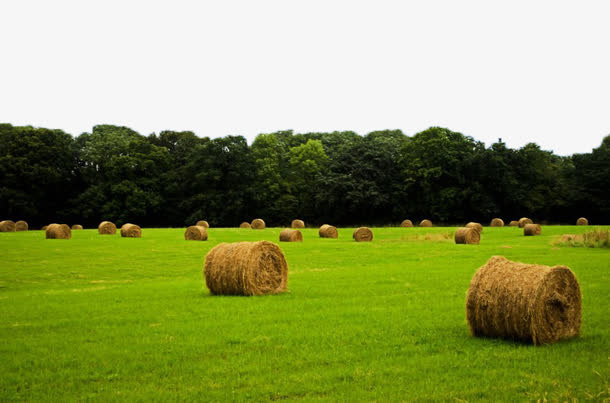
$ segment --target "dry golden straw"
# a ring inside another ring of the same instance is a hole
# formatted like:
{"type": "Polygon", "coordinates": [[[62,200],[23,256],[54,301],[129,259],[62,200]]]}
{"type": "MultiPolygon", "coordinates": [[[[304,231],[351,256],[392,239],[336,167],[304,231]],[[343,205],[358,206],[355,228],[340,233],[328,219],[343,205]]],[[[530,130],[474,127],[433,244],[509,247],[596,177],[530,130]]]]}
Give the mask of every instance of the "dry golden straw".
{"type": "Polygon", "coordinates": [[[141,228],[137,225],[129,223],[127,223],[122,226],[120,231],[121,235],[121,237],[140,238],[141,236],[141,228]]]}
{"type": "Polygon", "coordinates": [[[26,221],[20,220],[15,223],[15,230],[18,231],[28,231],[29,227],[28,223],[26,221]]]}
{"type": "Polygon", "coordinates": [[[186,230],[184,236],[186,241],[187,240],[206,241],[208,238],[208,234],[206,228],[202,226],[196,225],[194,226],[189,226],[186,230]]]}
{"type": "Polygon", "coordinates": [[[542,231],[541,225],[537,224],[527,224],[523,227],[524,229],[524,235],[527,236],[541,235],[542,231]]]}
{"type": "Polygon", "coordinates": [[[419,224],[420,227],[432,227],[433,225],[431,221],[427,219],[423,219],[419,224]]]}
{"type": "Polygon", "coordinates": [[[3,220],[5,221],[0,221],[0,232],[15,232],[16,230],[16,223],[10,220],[3,220]]]}
{"type": "Polygon", "coordinates": [[[117,229],[115,224],[111,222],[107,221],[104,221],[99,224],[98,229],[99,234],[107,235],[111,235],[116,234],[117,229]]]}
{"type": "Polygon", "coordinates": [[[201,220],[196,223],[196,226],[201,226],[206,228],[206,229],[210,227],[208,222],[204,220],[201,220]]]}
{"type": "Polygon", "coordinates": [[[403,220],[400,226],[403,227],[413,227],[413,224],[411,220],[407,219],[403,220]]]}
{"type": "Polygon", "coordinates": [[[245,228],[249,229],[251,228],[251,224],[247,222],[242,222],[239,227],[241,228],[245,228]]]}
{"type": "Polygon", "coordinates": [[[480,233],[482,233],[483,229],[483,226],[479,223],[474,222],[470,222],[465,225],[466,228],[473,228],[479,232],[480,233]]]}
{"type": "Polygon", "coordinates": [[[576,225],[583,226],[588,226],[589,223],[588,222],[587,218],[581,217],[577,219],[576,225]]]}
{"type": "Polygon", "coordinates": [[[41,230],[46,231],[46,230],[48,227],[48,225],[46,225],[42,227],[41,230]]]}
{"type": "Polygon", "coordinates": [[[370,228],[366,227],[362,227],[355,229],[353,235],[353,239],[357,242],[369,242],[373,240],[373,233],[370,228]]]}
{"type": "Polygon", "coordinates": [[[212,294],[221,295],[262,295],[279,293],[285,291],[287,286],[288,268],[285,258],[281,250],[276,244],[266,241],[253,242],[222,243],[213,248],[205,257],[204,274],[206,285],[212,294]]]}
{"type": "Polygon", "coordinates": [[[299,231],[295,229],[285,229],[280,232],[279,239],[282,242],[302,242],[303,240],[302,233],[299,231]]]}
{"type": "Polygon", "coordinates": [[[336,238],[338,237],[338,233],[337,228],[331,225],[325,224],[319,228],[319,237],[326,238],[336,238]]]}
{"type": "Polygon", "coordinates": [[[55,223],[47,226],[45,233],[46,239],[71,239],[71,230],[69,226],[65,224],[55,224],[55,223]]]}
{"type": "Polygon", "coordinates": [[[493,227],[502,227],[505,225],[503,220],[499,218],[493,218],[490,223],[490,226],[493,227]]]}
{"type": "Polygon", "coordinates": [[[518,225],[521,229],[522,228],[527,224],[533,224],[533,222],[531,219],[524,217],[520,219],[519,218],[518,225]]]}
{"type": "Polygon", "coordinates": [[[251,224],[251,228],[254,229],[265,229],[266,226],[264,221],[261,219],[254,219],[251,224]]]}
{"type": "Polygon", "coordinates": [[[296,219],[291,222],[291,228],[305,228],[305,224],[304,221],[297,219],[296,219]]]}
{"type": "Polygon", "coordinates": [[[83,230],[83,226],[78,224],[73,224],[75,225],[72,225],[71,229],[74,230],[83,230]]]}
{"type": "Polygon", "coordinates": [[[519,226],[519,222],[514,220],[512,221],[510,221],[509,226],[513,227],[512,226],[518,227],[519,226]]]}
{"type": "Polygon", "coordinates": [[[466,305],[466,315],[472,336],[496,337],[531,342],[537,345],[550,343],[579,335],[581,320],[581,294],[579,284],[572,271],[566,266],[547,266],[512,262],[501,256],[493,256],[485,265],[478,269],[471,281],[467,294],[466,305]]]}
{"type": "Polygon", "coordinates": [[[480,240],[480,232],[475,229],[477,228],[467,227],[463,227],[457,229],[454,236],[455,242],[457,244],[479,244],[480,240]]]}

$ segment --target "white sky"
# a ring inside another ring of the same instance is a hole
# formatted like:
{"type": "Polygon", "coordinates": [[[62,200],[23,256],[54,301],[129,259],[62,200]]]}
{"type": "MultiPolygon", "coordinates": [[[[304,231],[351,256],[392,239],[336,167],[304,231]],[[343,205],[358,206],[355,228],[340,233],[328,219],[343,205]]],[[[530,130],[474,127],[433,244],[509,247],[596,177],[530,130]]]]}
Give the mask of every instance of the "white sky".
{"type": "Polygon", "coordinates": [[[76,135],[102,123],[126,125],[145,135],[163,130],[192,130],[200,136],[218,137],[238,133],[252,140],[258,133],[289,129],[299,132],[349,130],[364,134],[372,130],[400,128],[409,136],[430,126],[444,126],[490,144],[501,137],[511,148],[534,142],[561,155],[591,151],[610,131],[610,1],[513,1],[500,3],[496,1],[242,1],[18,1],[0,1],[0,122],[58,128],[76,135]]]}

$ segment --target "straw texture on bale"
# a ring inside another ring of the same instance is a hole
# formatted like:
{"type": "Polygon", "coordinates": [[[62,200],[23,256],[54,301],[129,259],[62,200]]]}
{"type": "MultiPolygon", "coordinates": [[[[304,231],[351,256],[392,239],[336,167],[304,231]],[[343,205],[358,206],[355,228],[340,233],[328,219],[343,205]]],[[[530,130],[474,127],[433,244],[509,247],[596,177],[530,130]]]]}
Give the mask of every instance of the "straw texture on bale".
{"type": "Polygon", "coordinates": [[[353,239],[357,242],[369,242],[373,240],[373,233],[370,228],[366,227],[362,227],[355,229],[353,235],[353,239]]]}
{"type": "Polygon", "coordinates": [[[519,218],[518,225],[521,229],[522,228],[527,224],[533,224],[533,222],[531,219],[524,217],[520,219],[519,218]]]}
{"type": "Polygon", "coordinates": [[[208,238],[208,234],[206,228],[202,226],[196,225],[194,226],[189,226],[186,230],[184,236],[186,241],[187,240],[206,241],[208,238]]]}
{"type": "Polygon", "coordinates": [[[291,228],[305,228],[305,224],[303,220],[296,219],[291,222],[291,228]]]}
{"type": "Polygon", "coordinates": [[[46,225],[42,227],[41,230],[46,231],[46,230],[48,227],[48,225],[46,225]]]}
{"type": "Polygon", "coordinates": [[[26,221],[20,220],[15,223],[15,230],[18,231],[28,231],[29,227],[28,223],[26,221]]]}
{"type": "Polygon", "coordinates": [[[336,238],[338,237],[338,233],[337,228],[331,225],[325,224],[319,228],[319,236],[323,238],[336,238]]]}
{"type": "Polygon", "coordinates": [[[510,221],[509,226],[513,227],[512,226],[518,227],[519,226],[519,222],[514,220],[512,221],[510,221]]]}
{"type": "Polygon", "coordinates": [[[479,223],[474,222],[470,222],[465,225],[466,228],[473,228],[479,232],[480,233],[482,233],[483,229],[483,226],[479,223]]]}
{"type": "Polygon", "coordinates": [[[427,219],[423,219],[419,224],[420,227],[431,227],[433,226],[431,221],[427,219]]]}
{"type": "Polygon", "coordinates": [[[407,219],[403,220],[400,226],[403,227],[413,227],[413,224],[411,220],[407,219]]]}
{"type": "Polygon", "coordinates": [[[71,239],[71,230],[69,226],[65,224],[50,224],[45,231],[46,239],[71,239]]]}
{"type": "Polygon", "coordinates": [[[209,223],[208,222],[204,220],[201,220],[196,223],[196,226],[201,226],[206,228],[206,229],[210,227],[209,223]]]}
{"type": "Polygon", "coordinates": [[[477,228],[469,227],[463,227],[457,229],[454,236],[455,242],[457,244],[480,244],[480,232],[475,229],[477,228]]]}
{"type": "Polygon", "coordinates": [[[541,225],[537,224],[527,224],[523,227],[524,229],[524,235],[527,236],[541,235],[542,231],[541,225]]]}
{"type": "Polygon", "coordinates": [[[490,226],[493,227],[502,227],[505,225],[503,220],[499,218],[493,218],[490,223],[490,226]]]}
{"type": "Polygon", "coordinates": [[[239,227],[241,228],[245,228],[249,229],[251,228],[251,224],[247,222],[242,222],[239,227]]]}
{"type": "Polygon", "coordinates": [[[302,233],[299,231],[295,229],[285,229],[280,232],[279,240],[282,242],[302,242],[303,240],[302,233]]]}
{"type": "Polygon", "coordinates": [[[579,217],[576,223],[576,225],[583,226],[588,226],[588,224],[589,224],[587,219],[583,217],[579,217]]]}
{"type": "Polygon", "coordinates": [[[205,257],[204,274],[206,285],[212,294],[221,295],[258,295],[273,294],[285,291],[287,286],[288,268],[285,258],[281,250],[276,244],[266,241],[253,242],[222,243],[213,248],[205,257]]]}
{"type": "Polygon", "coordinates": [[[0,232],[15,232],[16,230],[16,223],[10,220],[3,220],[5,221],[0,221],[0,232]]]}
{"type": "Polygon", "coordinates": [[[127,223],[122,226],[120,231],[121,237],[141,238],[141,228],[137,225],[129,223],[127,223]]]}
{"type": "Polygon", "coordinates": [[[501,256],[494,256],[476,272],[472,279],[467,293],[466,306],[466,315],[472,336],[495,337],[531,342],[536,345],[549,343],[579,335],[581,321],[581,294],[578,281],[571,270],[565,266],[547,266],[512,262],[501,256]]]}
{"type": "Polygon", "coordinates": [[[71,229],[74,230],[82,230],[83,228],[83,226],[78,224],[73,224],[75,225],[72,225],[71,229]]]}
{"type": "Polygon", "coordinates": [[[109,221],[104,221],[99,224],[98,229],[99,234],[107,234],[111,235],[116,234],[117,229],[115,224],[109,221]]]}
{"type": "Polygon", "coordinates": [[[265,229],[266,226],[264,221],[261,219],[254,219],[251,224],[251,228],[254,229],[265,229]]]}

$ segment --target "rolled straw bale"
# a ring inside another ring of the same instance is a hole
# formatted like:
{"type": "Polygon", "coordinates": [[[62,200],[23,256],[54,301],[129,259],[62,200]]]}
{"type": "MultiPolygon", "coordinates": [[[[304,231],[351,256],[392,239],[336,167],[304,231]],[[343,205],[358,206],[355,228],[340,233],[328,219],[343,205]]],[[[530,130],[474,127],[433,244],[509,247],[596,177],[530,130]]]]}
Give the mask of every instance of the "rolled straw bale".
{"type": "Polygon", "coordinates": [[[475,229],[477,228],[471,227],[463,227],[457,229],[454,236],[455,242],[457,244],[479,244],[480,240],[480,232],[475,229]]]}
{"type": "Polygon", "coordinates": [[[366,227],[362,227],[355,229],[353,235],[353,239],[357,242],[369,242],[373,240],[373,233],[370,228],[366,227]]]}
{"type": "Polygon", "coordinates": [[[122,237],[140,238],[141,236],[141,228],[137,225],[129,223],[125,223],[121,228],[120,232],[122,237]]]}
{"type": "Polygon", "coordinates": [[[524,229],[524,235],[527,236],[541,235],[542,230],[540,225],[538,224],[527,224],[523,227],[524,229]]]}
{"type": "Polygon", "coordinates": [[[204,274],[206,285],[212,294],[223,295],[254,295],[275,294],[286,290],[288,271],[286,260],[281,250],[276,244],[266,241],[253,242],[222,243],[213,248],[205,257],[204,274]]]}
{"type": "Polygon", "coordinates": [[[325,224],[319,228],[319,237],[326,238],[336,238],[338,237],[338,233],[337,228],[331,225],[325,224]]]}
{"type": "Polygon", "coordinates": [[[510,221],[509,226],[514,227],[512,226],[517,227],[519,226],[519,222],[514,220],[512,221],[510,221]]]}
{"type": "Polygon", "coordinates": [[[207,229],[202,226],[197,225],[193,226],[189,226],[186,230],[184,236],[186,241],[187,240],[205,241],[209,238],[208,237],[207,229]]]}
{"type": "Polygon", "coordinates": [[[490,226],[493,227],[502,227],[505,225],[503,220],[499,218],[493,218],[490,223],[490,226]]]}
{"type": "Polygon", "coordinates": [[[54,224],[49,224],[45,232],[46,239],[71,239],[71,230],[69,226],[65,224],[54,224]]]}
{"type": "Polygon", "coordinates": [[[419,224],[420,227],[432,227],[433,225],[431,221],[427,219],[423,219],[419,224]]]}
{"type": "Polygon", "coordinates": [[[579,335],[581,320],[581,294],[578,281],[571,270],[565,266],[547,266],[512,262],[501,256],[494,256],[476,272],[470,283],[466,300],[466,315],[472,336],[497,337],[531,342],[537,345],[550,343],[579,335]]]}
{"type": "Polygon", "coordinates": [[[251,228],[251,224],[247,222],[243,222],[240,224],[240,228],[245,228],[249,229],[251,228]]]}
{"type": "Polygon", "coordinates": [[[296,219],[291,222],[291,228],[305,228],[305,224],[304,221],[297,219],[296,219]]]}
{"type": "Polygon", "coordinates": [[[413,227],[413,224],[411,220],[407,219],[403,220],[400,226],[403,227],[413,227]]]}
{"type": "Polygon", "coordinates": [[[473,228],[479,232],[480,233],[482,233],[483,229],[483,226],[479,223],[474,222],[470,222],[465,225],[466,228],[473,228]]]}
{"type": "Polygon", "coordinates": [[[261,219],[254,219],[251,224],[251,228],[254,229],[265,229],[266,226],[264,221],[261,219]]]}
{"type": "Polygon", "coordinates": [[[46,230],[48,227],[48,225],[46,225],[42,227],[41,230],[46,231],[46,230]]]}
{"type": "Polygon", "coordinates": [[[285,229],[280,232],[279,240],[282,242],[302,242],[303,240],[302,234],[299,230],[293,229],[285,229]]]}
{"type": "Polygon", "coordinates": [[[0,232],[15,232],[16,230],[16,223],[10,220],[3,220],[5,221],[0,221],[0,232]]]}
{"type": "Polygon", "coordinates": [[[75,225],[72,225],[71,229],[74,230],[83,230],[83,226],[78,224],[73,224],[75,225]]]}
{"type": "Polygon", "coordinates": [[[206,228],[206,229],[210,227],[209,223],[208,222],[204,220],[201,220],[196,223],[196,226],[201,226],[206,228]]]}
{"type": "Polygon", "coordinates": [[[588,222],[587,218],[581,217],[577,219],[576,225],[583,226],[588,226],[589,223],[588,222]]]}
{"type": "Polygon", "coordinates": [[[20,220],[15,223],[15,230],[18,231],[28,231],[29,227],[28,223],[26,221],[20,220]]]}
{"type": "Polygon", "coordinates": [[[99,234],[107,234],[111,235],[116,234],[116,229],[117,229],[115,224],[109,221],[104,221],[99,224],[98,229],[99,234]]]}
{"type": "Polygon", "coordinates": [[[523,216],[520,220],[519,218],[518,225],[521,229],[522,228],[527,224],[533,224],[533,222],[531,219],[524,217],[523,216]]]}

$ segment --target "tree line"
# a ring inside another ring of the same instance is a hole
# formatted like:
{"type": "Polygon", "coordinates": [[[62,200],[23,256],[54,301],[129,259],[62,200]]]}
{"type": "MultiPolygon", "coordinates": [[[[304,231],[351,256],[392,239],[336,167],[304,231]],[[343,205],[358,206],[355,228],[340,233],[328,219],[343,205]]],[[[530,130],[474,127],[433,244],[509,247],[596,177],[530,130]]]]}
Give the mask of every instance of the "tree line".
{"type": "Polygon", "coordinates": [[[131,222],[150,227],[186,226],[205,218],[213,226],[231,226],[260,217],[272,226],[286,226],[296,217],[309,224],[358,225],[394,225],[407,218],[417,221],[426,217],[436,223],[457,224],[474,220],[486,223],[495,216],[510,220],[525,216],[544,222],[573,224],[578,216],[585,216],[593,223],[607,223],[610,216],[610,136],[605,137],[600,146],[590,153],[558,156],[532,143],[513,150],[500,141],[488,147],[472,138],[445,128],[433,127],[409,137],[398,130],[374,131],[363,136],[351,131],[299,134],[288,131],[259,134],[250,146],[243,136],[228,136],[213,139],[197,136],[192,132],[165,131],[144,136],[126,127],[99,124],[90,132],[74,137],[60,130],[0,124],[0,219],[24,219],[34,227],[54,222],[79,223],[91,228],[104,219],[118,223],[131,222]]]}

